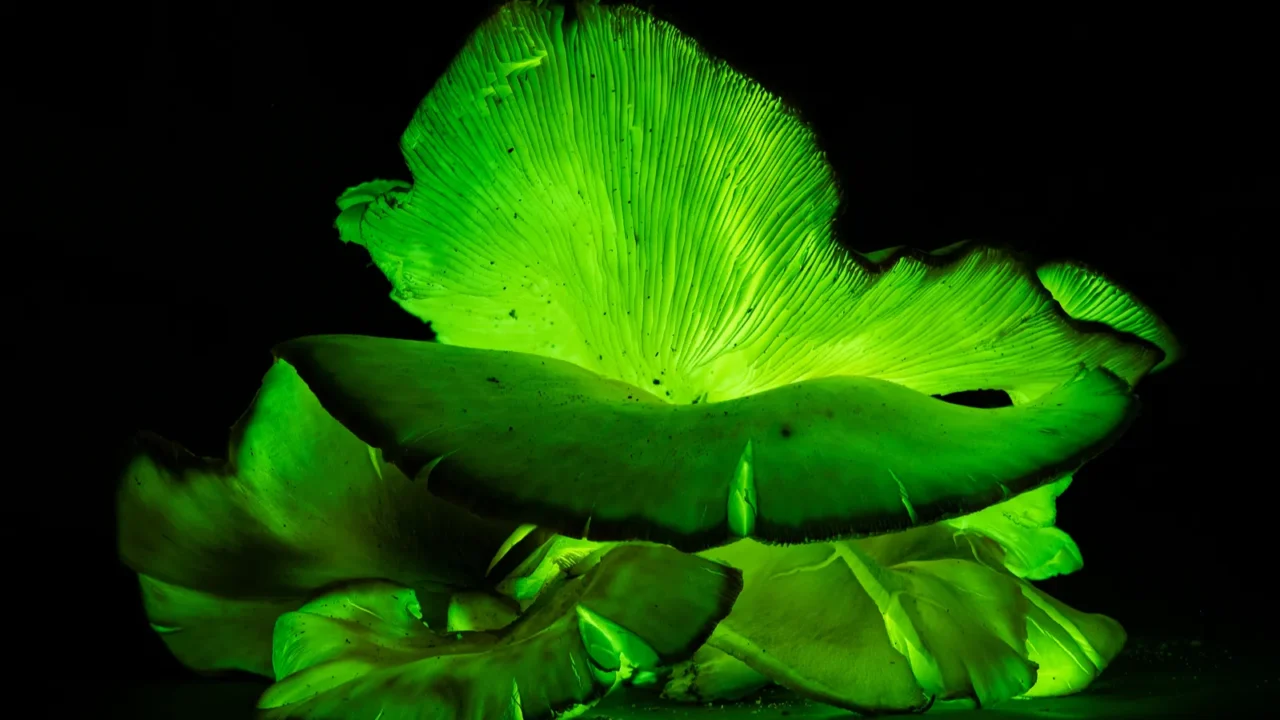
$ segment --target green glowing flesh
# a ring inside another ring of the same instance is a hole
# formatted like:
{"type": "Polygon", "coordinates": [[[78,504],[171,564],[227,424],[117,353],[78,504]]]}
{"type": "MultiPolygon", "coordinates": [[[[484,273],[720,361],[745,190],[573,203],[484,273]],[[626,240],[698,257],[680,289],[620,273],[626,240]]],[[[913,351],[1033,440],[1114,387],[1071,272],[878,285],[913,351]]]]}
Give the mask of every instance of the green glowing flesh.
{"type": "Polygon", "coordinates": [[[1005,568],[1018,577],[1034,580],[1041,580],[1074,572],[1082,567],[1083,561],[1079,548],[1068,534],[1053,525],[1056,519],[1056,498],[1072,483],[1069,477],[1019,496],[1009,501],[947,522],[950,527],[982,535],[997,542],[1001,549],[1001,561],[1005,568]]]}
{"type": "MultiPolygon", "coordinates": [[[[687,561],[685,555],[665,546],[625,545],[608,551],[585,577],[591,580],[579,604],[644,639],[663,665],[689,658],[707,638],[716,624],[728,613],[743,586],[741,572],[700,559],[687,561]],[[671,563],[671,568],[662,567],[663,563],[671,563]]],[[[652,665],[636,663],[637,657],[631,657],[633,664],[642,669],[653,669],[652,665]]]]}
{"type": "Polygon", "coordinates": [[[1130,387],[1180,356],[1177,340],[1152,311],[1105,276],[1072,262],[1032,267],[1000,249],[957,243],[926,254],[897,248],[857,254],[834,242],[835,180],[810,131],[781,101],[640,9],[583,3],[572,20],[554,3],[512,2],[479,28],[421,105],[401,141],[413,182],[373,180],[339,198],[338,235],[367,249],[405,310],[435,326],[441,345],[334,335],[287,342],[232,436],[226,461],[204,460],[152,435],[140,438],[119,490],[120,557],[138,573],[146,615],[176,657],[195,670],[245,670],[278,678],[261,702],[268,718],[575,717],[625,679],[683,701],[741,698],[771,682],[844,709],[906,711],[960,696],[988,705],[1008,697],[1064,694],[1085,688],[1122,648],[1125,632],[1111,619],[1072,611],[1029,583],[1081,568],[1080,549],[1055,525],[1056,500],[1078,467],[1122,432],[1138,407],[1130,387]],[[981,411],[940,402],[928,396],[975,389],[1006,390],[1014,407],[981,411]],[[667,542],[703,556],[634,540],[667,542]]]}
{"type": "Polygon", "coordinates": [[[744,570],[745,587],[731,614],[719,626],[708,644],[740,660],[747,667],[735,668],[723,656],[707,655],[711,681],[689,690],[703,671],[695,665],[673,679],[666,696],[676,699],[711,700],[737,698],[761,686],[756,673],[815,700],[860,712],[899,711],[925,708],[936,699],[973,698],[985,707],[1011,697],[1063,694],[1084,689],[1122,648],[1124,631],[1110,618],[1080,613],[1052,600],[1001,566],[1001,545],[976,531],[940,525],[866,540],[777,547],[746,540],[702,554],[744,570]]]}
{"type": "Polygon", "coordinates": [[[518,618],[520,609],[518,605],[506,597],[488,591],[462,591],[454,594],[450,599],[447,612],[447,620],[444,630],[451,633],[459,632],[490,631],[506,627],[518,618]]]}
{"type": "MultiPolygon", "coordinates": [[[[149,601],[160,624],[178,624],[196,632],[202,621],[215,627],[220,616],[242,612],[242,601],[298,604],[311,591],[332,582],[362,577],[385,577],[431,593],[486,585],[485,570],[497,548],[514,528],[514,524],[479,519],[426,493],[325,413],[289,364],[277,363],[267,374],[253,404],[233,429],[228,461],[198,459],[177,446],[151,436],[141,438],[120,485],[118,512],[120,553],[126,564],[155,581],[149,601]]],[[[183,652],[201,669],[213,669],[183,652]]],[[[170,647],[186,640],[174,635],[170,647]]]]}
{"type": "Polygon", "coordinates": [[[495,589],[518,603],[522,609],[526,609],[537,600],[545,589],[554,587],[567,578],[579,575],[587,568],[588,558],[598,551],[606,551],[613,546],[557,535],[532,552],[526,555],[524,560],[498,583],[495,589]]]}
{"type": "Polygon", "coordinates": [[[957,540],[960,536],[981,537],[983,550],[992,557],[992,561],[1017,577],[1036,580],[1074,572],[1082,567],[1083,560],[1078,547],[1068,534],[1053,526],[1056,515],[1056,497],[1070,484],[1070,478],[1065,478],[983,510],[951,520],[902,532],[860,539],[858,547],[883,565],[893,565],[921,558],[931,559],[950,558],[970,559],[970,546],[957,540]]]}
{"type": "Polygon", "coordinates": [[[1036,271],[1040,280],[1070,316],[1086,321],[1102,323],[1117,330],[1134,335],[1159,347],[1164,353],[1163,359],[1152,371],[1162,370],[1177,360],[1181,354],[1181,347],[1170,328],[1142,302],[1103,275],[1078,263],[1070,262],[1057,262],[1042,266],[1036,271]]]}
{"type": "Polygon", "coordinates": [[[384,582],[362,582],[339,588],[282,617],[276,627],[273,659],[278,682],[259,700],[267,718],[385,717],[549,718],[584,709],[639,670],[655,670],[660,662],[677,662],[692,655],[728,611],[741,588],[741,576],[735,570],[661,546],[631,545],[609,551],[592,570],[557,587],[512,626],[495,632],[439,636],[419,621],[413,591],[384,582]]]}
{"type": "MultiPolygon", "coordinates": [[[[1112,332],[1086,332],[1071,322],[1029,268],[993,248],[956,249],[928,256],[886,252],[852,255],[833,240],[831,228],[839,197],[833,175],[811,132],[775,95],[706,53],[681,32],[635,8],[581,4],[576,22],[567,22],[560,7],[508,4],[478,29],[420,106],[401,141],[413,182],[377,181],[354,188],[340,199],[340,237],[363,245],[394,286],[393,296],[407,311],[432,323],[442,343],[526,352],[562,359],[678,403],[735,398],[808,378],[839,374],[882,378],[931,394],[998,388],[1032,398],[1073,377],[1079,364],[1106,367],[1132,383],[1162,359],[1157,348],[1112,332]]],[[[1091,308],[1091,299],[1073,294],[1069,307],[1091,308]]]]}
{"type": "Polygon", "coordinates": [[[295,597],[273,598],[229,598],[169,584],[141,573],[139,579],[144,611],[152,626],[175,657],[186,666],[199,671],[239,670],[265,676],[272,676],[270,639],[276,620],[281,614],[296,609],[301,600],[295,597]]]}
{"type": "Polygon", "coordinates": [[[824,702],[857,711],[921,708],[928,704],[928,698],[916,683],[906,658],[893,647],[875,604],[831,544],[821,543],[785,547],[767,546],[745,540],[706,554],[744,571],[744,590],[734,609],[710,641],[712,645],[740,659],[775,682],[824,702]],[[850,661],[850,648],[856,648],[856,662],[850,661]]]}
{"type": "Polygon", "coordinates": [[[708,644],[700,648],[690,660],[674,665],[661,694],[665,699],[688,703],[741,700],[773,683],[769,677],[758,672],[743,662],[708,644]]]}
{"type": "Polygon", "coordinates": [[[1025,581],[1021,589],[1030,602],[1027,619],[1027,642],[1028,658],[1039,666],[1037,682],[1025,695],[1029,697],[1049,697],[1078,692],[1086,688],[1120,652],[1128,637],[1118,622],[1104,615],[1077,611],[1056,600],[1025,581]]]}
{"type": "Polygon", "coordinates": [[[1123,646],[1125,633],[1112,619],[1079,613],[1038,592],[1025,578],[1070,572],[1080,567],[1080,556],[1069,536],[1053,527],[1056,498],[1070,482],[1064,479],[960,519],[845,543],[771,547],[745,541],[701,553],[744,570],[745,588],[729,617],[719,626],[708,647],[726,648],[742,659],[704,650],[676,670],[663,694],[671,700],[694,701],[738,699],[760,688],[763,682],[777,682],[815,700],[853,709],[907,709],[920,706],[928,695],[976,697],[988,706],[1013,692],[1029,697],[1065,694],[1086,688],[1123,646]],[[903,607],[884,615],[872,597],[891,598],[904,589],[888,590],[880,578],[905,571],[912,574],[939,561],[959,564],[949,577],[934,571],[931,583],[913,588],[916,620],[902,621],[903,607]],[[921,602],[947,608],[947,623],[966,623],[964,641],[945,641],[945,628],[918,612],[921,602]],[[955,593],[972,596],[975,591],[987,599],[967,614],[960,612],[955,593]],[[1018,612],[1001,616],[993,599],[1001,597],[1018,612]],[[1038,665],[1033,686],[1027,689],[1026,663],[1038,665]],[[1017,576],[1017,586],[1027,603],[1007,592],[1017,576]],[[1025,641],[1011,645],[1004,640],[1025,634],[1025,641]],[[991,583],[1002,592],[980,589],[991,583]],[[1014,649],[1014,657],[1004,651],[1002,644],[1014,649]]]}
{"type": "Polygon", "coordinates": [[[535,356],[357,336],[325,336],[292,341],[277,349],[278,356],[294,365],[332,414],[412,476],[428,470],[431,490],[466,507],[579,536],[589,520],[591,537],[610,540],[644,537],[694,549],[728,542],[744,521],[729,521],[730,499],[745,472],[754,485],[755,535],[765,540],[796,541],[892,531],[980,509],[1073,471],[1121,432],[1137,407],[1127,385],[1104,371],[1087,372],[1031,404],[983,411],[944,403],[901,386],[869,378],[827,376],[740,399],[704,405],[672,405],[651,400],[633,388],[566,363],[535,356]],[[749,443],[750,468],[740,468],[749,443]]]}
{"type": "MultiPolygon", "coordinates": [[[[372,580],[348,583],[329,589],[292,611],[281,615],[276,625],[272,648],[273,677],[282,680],[311,669],[307,684],[313,694],[324,691],[314,680],[327,674],[332,677],[331,687],[364,672],[367,664],[380,661],[390,666],[430,655],[493,644],[497,638],[483,634],[459,636],[434,632],[423,622],[421,605],[413,590],[393,583],[372,580]],[[325,673],[315,668],[326,663],[325,673]]],[[[267,696],[275,704],[294,702],[294,693],[304,685],[294,676],[293,688],[280,686],[267,696]]]]}
{"type": "Polygon", "coordinates": [[[1025,693],[1035,682],[1035,665],[1025,656],[1026,601],[1016,580],[978,563],[951,559],[911,562],[885,569],[867,561],[854,544],[836,545],[836,549],[877,606],[894,646],[907,657],[913,674],[925,692],[941,700],[972,696],[985,706],[1025,693]]]}

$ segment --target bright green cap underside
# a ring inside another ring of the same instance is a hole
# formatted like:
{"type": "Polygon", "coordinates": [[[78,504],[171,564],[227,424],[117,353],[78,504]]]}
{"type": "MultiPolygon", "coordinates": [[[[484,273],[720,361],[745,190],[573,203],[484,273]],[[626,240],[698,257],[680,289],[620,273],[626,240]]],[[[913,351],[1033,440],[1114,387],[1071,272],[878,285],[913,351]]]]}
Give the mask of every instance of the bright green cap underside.
{"type": "Polygon", "coordinates": [[[832,240],[831,228],[839,197],[834,177],[811,131],[777,97],[704,51],[674,28],[633,7],[581,4],[573,21],[560,6],[511,3],[479,28],[418,109],[401,143],[414,182],[375,181],[347,191],[338,224],[342,239],[364,245],[394,286],[393,296],[407,311],[432,324],[441,342],[477,348],[512,350],[558,358],[643,388],[667,401],[681,403],[739,397],[808,378],[840,374],[883,378],[931,394],[983,388],[1008,390],[1021,402],[1071,379],[1080,364],[1103,366],[1132,383],[1162,359],[1154,346],[1110,332],[1089,332],[1071,322],[1029,269],[1003,253],[983,247],[928,256],[885,253],[854,256],[832,240]]]}
{"type": "Polygon", "coordinates": [[[1070,316],[1083,320],[1102,323],[1122,332],[1129,333],[1158,347],[1164,352],[1164,358],[1152,371],[1160,371],[1177,360],[1183,352],[1171,329],[1141,301],[1104,275],[1076,262],[1054,262],[1037,268],[1038,278],[1070,316]]]}
{"type": "Polygon", "coordinates": [[[1138,407],[1126,383],[1104,370],[1087,371],[1033,402],[987,411],[949,404],[887,381],[851,376],[823,377],[712,405],[673,405],[654,400],[630,386],[566,363],[529,354],[475,350],[430,343],[352,336],[325,336],[289,341],[275,352],[294,367],[332,416],[435,494],[491,516],[532,523],[567,534],[601,540],[646,538],[691,550],[716,545],[747,534],[769,541],[794,542],[900,530],[975,511],[1072,472],[1121,433],[1138,407]]]}

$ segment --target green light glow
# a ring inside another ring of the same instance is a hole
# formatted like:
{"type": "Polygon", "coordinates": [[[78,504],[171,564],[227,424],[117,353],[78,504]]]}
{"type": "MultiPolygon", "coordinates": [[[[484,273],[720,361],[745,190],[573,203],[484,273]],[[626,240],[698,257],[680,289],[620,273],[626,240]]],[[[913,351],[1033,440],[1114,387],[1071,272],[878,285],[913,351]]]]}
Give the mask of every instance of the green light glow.
{"type": "Polygon", "coordinates": [[[854,375],[813,379],[713,405],[671,405],[639,394],[635,388],[560,361],[526,354],[484,351],[432,343],[329,335],[293,341],[276,349],[277,356],[293,365],[334,416],[364,440],[379,447],[410,477],[426,478],[435,494],[491,515],[548,526],[564,534],[579,534],[589,521],[593,538],[612,540],[646,537],[693,550],[730,541],[748,527],[765,540],[791,542],[892,531],[972,511],[1069,473],[1118,436],[1137,409],[1127,384],[1102,369],[1083,373],[1033,402],[989,411],[951,405],[893,383],[854,375]],[[749,477],[753,492],[737,486],[749,477]],[[731,505],[745,513],[728,516],[731,505]]]}
{"type": "MultiPolygon", "coordinates": [[[[698,687],[697,700],[734,698],[740,689],[758,687],[757,673],[819,701],[864,713],[926,708],[935,699],[974,698],[985,706],[1013,697],[1058,694],[1085,687],[1120,650],[1125,634],[1113,620],[1079,613],[1054,601],[1004,568],[1006,547],[1026,543],[1036,528],[1022,528],[1015,501],[991,508],[1004,511],[1005,521],[988,520],[982,530],[943,523],[916,530],[864,540],[779,547],[744,541],[702,553],[707,557],[744,569],[745,589],[728,617],[720,625],[708,643],[757,672],[739,671],[726,683],[725,657],[708,658],[719,685],[698,687]],[[850,662],[850,648],[857,648],[857,662],[850,662]],[[1009,538],[1006,545],[992,537],[1009,538]]],[[[689,680],[677,675],[667,696],[689,699],[689,680]]]]}
{"type": "Polygon", "coordinates": [[[1081,550],[1056,524],[1056,500],[1083,464],[1114,441],[1138,412],[1133,386],[1182,352],[1166,324],[1109,278],[1076,263],[1029,266],[1003,250],[958,243],[933,251],[847,252],[830,233],[838,198],[832,173],[808,128],[773,95],[639,9],[582,3],[572,19],[555,3],[514,2],[481,25],[418,109],[401,141],[412,181],[376,180],[350,189],[338,200],[340,239],[362,245],[392,283],[395,302],[437,329],[439,344],[344,335],[303,338],[281,345],[252,405],[233,427],[226,460],[203,459],[154,436],[141,437],[119,487],[119,555],[138,575],[148,621],[180,661],[198,671],[245,670],[276,679],[259,704],[268,718],[575,717],[625,682],[678,702],[739,700],[772,683],[847,711],[921,711],[956,698],[991,703],[1083,690],[1121,650],[1126,636],[1116,621],[1063,606],[1032,583],[1082,568],[1081,550]],[[975,410],[930,396],[974,389],[1006,390],[1012,407],[975,410]]]}
{"type": "Polygon", "coordinates": [[[381,576],[420,590],[425,601],[438,606],[440,624],[453,590],[483,586],[485,566],[516,525],[479,519],[425,492],[403,493],[414,485],[395,467],[369,455],[369,447],[327,415],[290,366],[279,362],[267,374],[253,404],[233,429],[227,462],[197,458],[179,447],[152,436],[143,436],[121,482],[118,504],[119,550],[126,564],[142,573],[148,612],[159,624],[185,627],[185,634],[165,635],[166,644],[195,668],[261,670],[260,651],[237,657],[204,656],[195,648],[179,649],[192,635],[218,636],[228,614],[240,616],[254,607],[296,607],[313,591],[336,581],[381,576]]]}
{"type": "Polygon", "coordinates": [[[673,667],[668,681],[661,694],[662,698],[684,703],[698,703],[716,701],[739,701],[772,684],[770,677],[754,670],[750,666],[708,643],[701,648],[688,660],[673,667]]]}
{"type": "Polygon", "coordinates": [[[519,608],[495,593],[472,591],[454,594],[450,599],[447,615],[446,633],[450,633],[495,630],[506,626],[517,619],[519,608]]]}
{"type": "Polygon", "coordinates": [[[633,8],[580,4],[576,23],[566,24],[561,8],[509,4],[478,30],[417,111],[401,142],[413,183],[378,181],[349,190],[337,225],[344,240],[362,244],[395,286],[393,296],[406,310],[431,323],[442,343],[553,356],[677,403],[735,398],[808,378],[840,374],[883,378],[932,395],[972,389],[1003,389],[1033,398],[1073,376],[1080,363],[1104,366],[1131,382],[1161,360],[1159,349],[1106,333],[1085,333],[1068,320],[1032,271],[992,248],[950,249],[939,256],[873,253],[874,265],[844,250],[830,236],[839,197],[833,175],[808,127],[758,84],[709,56],[679,31],[633,8]]]}
{"type": "Polygon", "coordinates": [[[741,589],[741,575],[701,558],[656,545],[629,545],[610,553],[592,570],[559,587],[517,622],[496,631],[440,635],[430,630],[412,610],[418,603],[412,590],[384,581],[360,582],[330,590],[295,611],[282,615],[275,628],[274,672],[278,682],[259,700],[267,718],[391,717],[418,717],[422,707],[454,708],[467,717],[500,717],[520,705],[525,715],[561,715],[584,710],[637,670],[652,670],[667,661],[667,652],[685,656],[702,643],[741,589]]]}
{"type": "Polygon", "coordinates": [[[186,666],[203,671],[241,670],[267,676],[271,676],[271,645],[262,639],[271,637],[277,618],[298,607],[299,598],[230,598],[170,584],[141,573],[139,579],[144,610],[154,629],[177,658],[186,666]]]}

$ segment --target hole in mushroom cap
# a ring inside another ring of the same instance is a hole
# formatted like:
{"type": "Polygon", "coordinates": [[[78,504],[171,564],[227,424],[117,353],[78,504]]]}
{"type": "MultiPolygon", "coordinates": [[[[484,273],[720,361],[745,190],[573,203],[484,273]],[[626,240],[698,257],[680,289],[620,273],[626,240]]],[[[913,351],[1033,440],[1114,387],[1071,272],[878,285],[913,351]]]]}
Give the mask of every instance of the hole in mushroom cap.
{"type": "Polygon", "coordinates": [[[969,390],[933,396],[935,398],[951,404],[982,409],[991,409],[1011,406],[1012,402],[1008,394],[1002,390],[969,390]]]}

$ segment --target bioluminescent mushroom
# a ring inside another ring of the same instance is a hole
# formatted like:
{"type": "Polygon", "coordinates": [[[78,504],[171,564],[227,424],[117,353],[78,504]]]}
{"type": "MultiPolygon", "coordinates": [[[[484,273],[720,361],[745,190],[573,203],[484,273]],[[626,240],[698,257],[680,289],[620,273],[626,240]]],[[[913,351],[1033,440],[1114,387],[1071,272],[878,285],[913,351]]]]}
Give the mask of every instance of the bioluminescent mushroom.
{"type": "Polygon", "coordinates": [[[195,670],[248,670],[277,680],[260,702],[267,717],[548,717],[578,714],[620,683],[649,687],[674,701],[735,700],[774,682],[817,701],[857,711],[908,711],[963,697],[986,705],[1009,698],[1080,691],[1119,653],[1125,634],[1113,620],[1064,607],[1031,583],[1081,568],[1081,551],[1055,524],[1055,501],[1079,468],[1122,434],[1138,409],[1132,386],[1179,355],[1170,330],[1146,307],[1096,271],[1067,262],[1036,267],[1001,249],[957,243],[937,251],[847,252],[832,236],[837,184],[810,130],[782,102],[668,25],[633,7],[513,2],[481,26],[422,103],[401,141],[411,180],[374,180],[340,197],[339,237],[363,246],[392,283],[397,303],[435,328],[438,343],[353,336],[306,337],[282,344],[252,406],[234,427],[226,461],[203,460],[153,436],[141,438],[120,490],[120,555],[139,574],[148,617],[177,657],[195,670]],[[946,403],[933,396],[978,389],[1005,391],[1013,405],[982,410],[946,403]]]}

